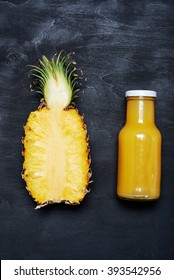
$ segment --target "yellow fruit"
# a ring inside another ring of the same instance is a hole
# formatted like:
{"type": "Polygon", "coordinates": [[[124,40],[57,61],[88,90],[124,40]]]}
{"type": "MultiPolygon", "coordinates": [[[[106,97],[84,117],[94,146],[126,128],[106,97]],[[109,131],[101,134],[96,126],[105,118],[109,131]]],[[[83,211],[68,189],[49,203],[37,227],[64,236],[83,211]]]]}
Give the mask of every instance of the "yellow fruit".
{"type": "Polygon", "coordinates": [[[38,110],[30,113],[28,120],[24,128],[25,132],[25,136],[23,139],[24,150],[23,177],[26,183],[26,187],[31,195],[40,207],[52,203],[57,203],[64,202],[74,204],[78,204],[84,197],[88,191],[89,180],[91,175],[89,153],[88,138],[86,128],[82,116],[80,116],[76,108],[69,106],[73,98],[75,85],[78,77],[75,73],[75,69],[70,69],[74,62],[67,62],[70,58],[70,53],[61,58],[61,52],[56,60],[53,58],[50,62],[45,56],[40,63],[41,67],[32,66],[34,70],[33,75],[38,78],[37,84],[37,88],[44,98],[44,100],[38,110]]]}

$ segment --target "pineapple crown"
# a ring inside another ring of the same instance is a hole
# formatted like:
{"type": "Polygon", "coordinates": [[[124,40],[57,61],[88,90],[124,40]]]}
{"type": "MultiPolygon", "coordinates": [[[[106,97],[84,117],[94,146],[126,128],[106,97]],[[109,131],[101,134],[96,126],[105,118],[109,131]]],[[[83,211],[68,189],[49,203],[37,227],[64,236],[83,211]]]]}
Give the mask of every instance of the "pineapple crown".
{"type": "Polygon", "coordinates": [[[51,60],[48,60],[46,56],[42,55],[42,60],[39,60],[40,67],[34,65],[30,65],[32,68],[30,75],[36,78],[32,85],[32,89],[41,94],[44,98],[49,108],[56,106],[58,106],[62,108],[66,108],[77,96],[76,94],[79,89],[76,89],[78,81],[81,77],[76,72],[80,69],[75,68],[76,62],[70,58],[75,53],[71,52],[62,56],[63,51],[60,51],[60,53],[53,56],[51,60]]]}

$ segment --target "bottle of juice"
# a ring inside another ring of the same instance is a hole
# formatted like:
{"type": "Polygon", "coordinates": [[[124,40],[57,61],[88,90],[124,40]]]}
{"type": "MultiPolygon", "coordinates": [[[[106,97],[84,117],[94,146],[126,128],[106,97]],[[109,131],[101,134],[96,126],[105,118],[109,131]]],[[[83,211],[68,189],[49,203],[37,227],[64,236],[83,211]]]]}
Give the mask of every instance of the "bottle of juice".
{"type": "Polygon", "coordinates": [[[119,134],[118,145],[118,170],[117,193],[120,198],[132,200],[154,200],[159,198],[160,194],[161,163],[161,134],[155,124],[154,115],[154,107],[155,99],[157,95],[155,91],[143,90],[131,90],[126,92],[127,103],[126,122],[119,134]]]}

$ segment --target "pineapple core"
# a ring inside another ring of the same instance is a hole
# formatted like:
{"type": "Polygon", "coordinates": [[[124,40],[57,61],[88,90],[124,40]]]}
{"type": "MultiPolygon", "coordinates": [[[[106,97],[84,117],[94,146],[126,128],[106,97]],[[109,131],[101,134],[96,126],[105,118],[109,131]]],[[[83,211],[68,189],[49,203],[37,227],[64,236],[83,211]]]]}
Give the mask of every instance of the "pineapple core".
{"type": "MultiPolygon", "coordinates": [[[[62,109],[62,104],[64,104],[66,99],[66,89],[62,100],[61,97],[62,91],[59,92],[59,87],[57,86],[56,91],[54,88],[54,80],[51,86],[51,94],[49,94],[49,90],[50,80],[46,85],[46,94],[48,107],[46,106],[30,113],[28,120],[24,128],[25,132],[25,136],[23,140],[24,147],[23,156],[24,154],[23,177],[26,183],[26,187],[36,202],[41,206],[51,203],[56,203],[65,202],[74,204],[78,204],[84,197],[88,191],[87,188],[90,176],[89,167],[90,163],[89,156],[89,149],[87,139],[87,134],[86,127],[83,121],[83,117],[79,115],[78,110],[74,108],[65,106],[62,109]],[[64,101],[59,104],[59,99],[64,101]],[[55,92],[55,104],[54,101],[54,90],[55,92]],[[49,102],[49,96],[51,96],[50,101],[50,105],[49,102]]],[[[71,84],[67,85],[70,89],[71,84]]],[[[49,71],[49,77],[52,75],[49,71]]],[[[68,91],[68,99],[70,95],[68,91]]]]}

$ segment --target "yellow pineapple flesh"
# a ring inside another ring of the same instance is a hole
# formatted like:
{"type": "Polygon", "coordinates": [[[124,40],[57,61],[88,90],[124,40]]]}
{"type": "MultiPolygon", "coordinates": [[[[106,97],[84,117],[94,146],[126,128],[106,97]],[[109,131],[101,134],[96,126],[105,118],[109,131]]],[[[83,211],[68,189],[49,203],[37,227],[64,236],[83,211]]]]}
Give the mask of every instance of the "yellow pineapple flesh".
{"type": "Polygon", "coordinates": [[[23,178],[26,183],[26,187],[31,195],[40,207],[52,203],[57,203],[64,202],[74,204],[80,203],[88,191],[89,180],[91,175],[90,168],[89,149],[87,131],[82,117],[76,108],[69,106],[73,97],[75,82],[77,82],[77,74],[69,67],[75,62],[65,62],[70,58],[69,54],[61,58],[61,53],[55,62],[54,58],[50,61],[44,57],[40,63],[42,67],[34,67],[34,76],[38,78],[37,87],[44,97],[46,102],[46,105],[33,112],[30,113],[28,120],[24,128],[25,132],[25,136],[23,140],[24,149],[23,154],[24,158],[23,169],[23,178]]]}

